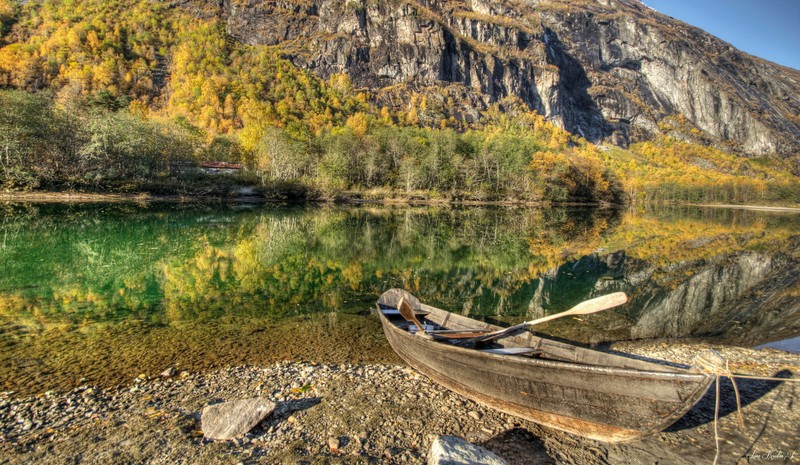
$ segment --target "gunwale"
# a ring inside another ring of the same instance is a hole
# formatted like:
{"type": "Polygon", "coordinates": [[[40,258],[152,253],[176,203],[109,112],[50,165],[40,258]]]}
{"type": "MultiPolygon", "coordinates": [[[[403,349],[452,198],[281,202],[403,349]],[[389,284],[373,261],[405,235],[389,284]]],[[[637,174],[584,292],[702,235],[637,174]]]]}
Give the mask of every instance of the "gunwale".
{"type": "MultiPolygon", "coordinates": [[[[531,333],[505,338],[504,345],[508,347],[536,347],[555,358],[536,358],[488,353],[456,346],[411,334],[382,313],[381,306],[390,306],[406,291],[392,290],[380,297],[377,306],[384,332],[391,346],[408,364],[440,385],[491,408],[563,431],[606,442],[621,442],[660,432],[685,414],[705,393],[714,377],[689,367],[672,366],[589,349],[537,336],[531,333]],[[482,382],[486,377],[494,379],[492,383],[482,382]]],[[[451,329],[499,329],[495,326],[417,302],[415,306],[428,320],[451,329]]]]}

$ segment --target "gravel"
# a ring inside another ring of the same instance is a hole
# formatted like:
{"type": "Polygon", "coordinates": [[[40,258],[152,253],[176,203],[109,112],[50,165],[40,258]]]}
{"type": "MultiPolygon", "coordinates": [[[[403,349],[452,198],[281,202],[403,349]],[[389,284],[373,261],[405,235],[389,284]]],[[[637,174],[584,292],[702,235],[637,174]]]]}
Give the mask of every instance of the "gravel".
{"type": "MultiPolygon", "coordinates": [[[[242,366],[196,373],[182,372],[132,378],[130,383],[109,390],[86,385],[65,393],[50,392],[30,397],[19,397],[11,393],[0,393],[0,463],[177,463],[400,464],[424,464],[432,441],[439,435],[455,435],[485,447],[514,464],[550,463],[583,464],[685,463],[712,462],[715,450],[713,436],[713,390],[675,426],[655,436],[623,444],[609,445],[566,434],[494,411],[437,386],[407,367],[382,364],[322,364],[306,362],[280,362],[264,367],[242,366]],[[203,440],[199,412],[210,403],[265,396],[278,404],[274,412],[244,438],[230,441],[203,440]]],[[[754,463],[761,452],[783,451],[786,455],[799,448],[795,428],[800,422],[800,403],[796,402],[798,384],[740,380],[746,423],[745,431],[737,430],[732,389],[728,383],[722,384],[722,463],[754,463]]],[[[800,356],[777,351],[717,347],[737,371],[782,376],[800,369],[800,356]]],[[[625,344],[610,348],[676,362],[686,362],[699,348],[695,345],[665,344],[625,344]]]]}

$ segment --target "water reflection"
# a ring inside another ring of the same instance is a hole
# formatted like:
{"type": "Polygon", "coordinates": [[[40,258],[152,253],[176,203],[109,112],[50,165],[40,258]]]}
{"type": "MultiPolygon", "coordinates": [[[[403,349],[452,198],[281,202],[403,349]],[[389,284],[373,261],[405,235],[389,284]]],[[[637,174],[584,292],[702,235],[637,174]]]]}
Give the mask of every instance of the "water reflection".
{"type": "Polygon", "coordinates": [[[335,312],[355,315],[371,307],[378,294],[389,287],[403,287],[435,305],[475,317],[510,323],[565,309],[585,299],[620,289],[633,297],[624,308],[578,320],[560,320],[540,329],[557,336],[585,342],[658,337],[699,337],[749,345],[800,335],[799,215],[684,207],[645,212],[579,208],[528,209],[512,208],[269,206],[248,208],[176,204],[111,204],[97,205],[13,204],[0,207],[0,339],[23,330],[32,336],[53,327],[70,330],[131,321],[166,327],[228,318],[283,319],[305,314],[335,312]]]}
{"type": "Polygon", "coordinates": [[[585,252],[620,214],[612,210],[519,210],[477,209],[285,207],[243,211],[222,207],[206,208],[166,205],[137,208],[129,206],[7,206],[3,230],[5,241],[0,256],[7,269],[0,279],[0,308],[5,315],[31,319],[41,323],[103,321],[129,316],[163,322],[234,315],[243,316],[285,316],[299,313],[369,306],[385,287],[401,285],[441,303],[460,302],[480,314],[504,314],[515,306],[506,300],[523,285],[570,256],[585,252]]]}
{"type": "Polygon", "coordinates": [[[631,293],[634,303],[626,308],[632,337],[693,336],[713,333],[712,327],[726,322],[708,320],[721,312],[731,314],[731,303],[757,288],[791,298],[798,290],[796,274],[798,216],[685,208],[650,214],[621,213],[617,210],[568,209],[285,207],[242,209],[220,206],[152,205],[10,205],[3,209],[0,288],[0,313],[31,324],[104,322],[133,318],[162,323],[233,316],[284,316],[332,310],[362,310],[369,307],[379,293],[391,286],[404,287],[434,303],[467,314],[504,319],[525,318],[563,309],[594,295],[620,290],[631,293]]]}
{"type": "Polygon", "coordinates": [[[756,347],[757,349],[770,348],[796,353],[800,353],[800,336],[789,338],[767,343],[756,347]]]}

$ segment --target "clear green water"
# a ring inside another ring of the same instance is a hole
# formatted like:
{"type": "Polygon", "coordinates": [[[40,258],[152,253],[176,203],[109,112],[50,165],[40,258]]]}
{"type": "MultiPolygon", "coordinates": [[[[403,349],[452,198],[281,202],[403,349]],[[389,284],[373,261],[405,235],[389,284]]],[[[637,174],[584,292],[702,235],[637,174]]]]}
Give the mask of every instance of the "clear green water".
{"type": "Polygon", "coordinates": [[[585,299],[620,289],[629,293],[633,301],[622,308],[578,320],[562,320],[539,329],[556,336],[587,343],[646,337],[687,337],[753,345],[799,334],[795,312],[800,292],[797,269],[800,215],[692,208],[659,209],[648,212],[579,208],[529,209],[525,208],[329,206],[245,206],[172,204],[11,204],[0,206],[0,360],[4,388],[29,391],[68,387],[83,382],[113,383],[131,379],[142,371],[152,374],[171,365],[193,369],[236,363],[263,363],[284,357],[327,361],[395,361],[370,310],[384,289],[405,287],[426,302],[463,314],[507,324],[563,310],[585,299]],[[699,294],[707,303],[682,314],[687,295],[699,294]],[[759,293],[772,296],[759,306],[746,299],[759,293]]]}

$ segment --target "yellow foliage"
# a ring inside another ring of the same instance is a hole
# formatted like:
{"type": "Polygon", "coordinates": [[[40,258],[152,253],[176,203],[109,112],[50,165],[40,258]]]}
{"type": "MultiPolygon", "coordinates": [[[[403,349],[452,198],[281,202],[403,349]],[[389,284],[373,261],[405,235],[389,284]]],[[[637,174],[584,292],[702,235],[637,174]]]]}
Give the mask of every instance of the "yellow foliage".
{"type": "Polygon", "coordinates": [[[363,112],[359,112],[348,118],[346,122],[346,126],[352,130],[353,134],[359,137],[363,137],[367,133],[368,127],[368,120],[367,115],[363,112]]]}
{"type": "Polygon", "coordinates": [[[420,121],[418,113],[416,107],[412,107],[405,115],[405,122],[407,125],[414,126],[418,125],[420,121]]]}
{"type": "Polygon", "coordinates": [[[783,183],[790,184],[798,182],[786,169],[768,164],[759,165],[745,158],[735,156],[710,147],[681,142],[668,137],[662,137],[654,141],[634,144],[628,152],[617,150],[603,156],[605,165],[619,175],[630,200],[673,200],[713,202],[742,202],[765,201],[769,183],[783,183]]]}
{"type": "Polygon", "coordinates": [[[0,19],[9,18],[13,15],[14,11],[14,5],[8,0],[0,0],[0,19]]]}

